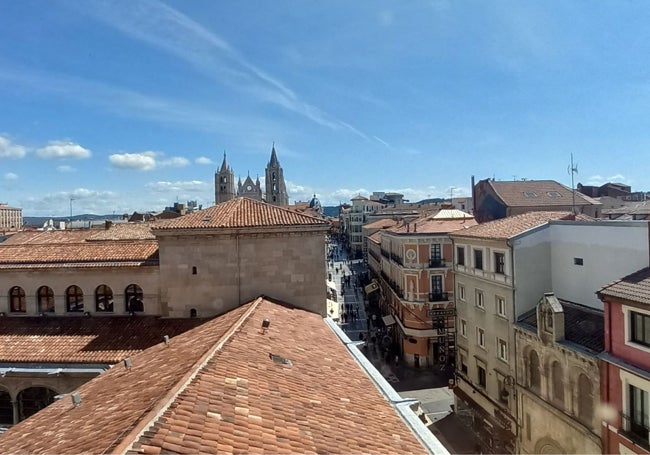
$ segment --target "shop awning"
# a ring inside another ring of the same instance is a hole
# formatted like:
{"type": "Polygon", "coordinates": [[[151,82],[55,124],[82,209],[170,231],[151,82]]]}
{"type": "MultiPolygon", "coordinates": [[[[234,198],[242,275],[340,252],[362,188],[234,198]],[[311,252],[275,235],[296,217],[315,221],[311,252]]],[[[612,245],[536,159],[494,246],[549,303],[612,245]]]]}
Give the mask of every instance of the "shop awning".
{"type": "Polygon", "coordinates": [[[385,325],[387,326],[397,323],[392,315],[386,315],[388,316],[383,316],[382,319],[385,325]]]}

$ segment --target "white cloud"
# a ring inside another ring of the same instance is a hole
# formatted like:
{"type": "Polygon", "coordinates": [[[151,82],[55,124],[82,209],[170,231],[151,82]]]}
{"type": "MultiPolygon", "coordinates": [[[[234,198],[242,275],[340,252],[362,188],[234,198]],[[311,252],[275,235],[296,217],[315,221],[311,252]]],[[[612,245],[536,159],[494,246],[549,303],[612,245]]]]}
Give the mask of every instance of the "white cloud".
{"type": "Polygon", "coordinates": [[[0,135],[0,158],[23,158],[26,154],[26,147],[13,143],[9,138],[0,135]]]}
{"type": "Polygon", "coordinates": [[[213,162],[210,158],[201,156],[195,159],[195,163],[197,164],[206,165],[213,164],[213,162]]]}
{"type": "Polygon", "coordinates": [[[30,197],[22,202],[23,212],[29,207],[29,214],[35,216],[50,216],[57,213],[69,215],[72,200],[72,209],[73,215],[88,213],[99,214],[109,214],[114,212],[119,204],[123,202],[123,197],[111,191],[101,191],[84,188],[78,188],[71,191],[63,191],[46,194],[41,197],[30,197]]]}
{"type": "Polygon", "coordinates": [[[50,141],[47,146],[36,150],[36,154],[40,157],[46,159],[65,159],[69,158],[78,159],[89,158],[91,155],[91,151],[77,144],[71,142],[57,141],[50,141]]]}
{"type": "Polygon", "coordinates": [[[148,171],[156,168],[156,152],[148,151],[147,152],[135,153],[113,154],[109,156],[109,162],[115,167],[122,169],[134,169],[148,171]]]}
{"type": "Polygon", "coordinates": [[[4,175],[4,179],[9,181],[12,180],[16,180],[18,179],[18,175],[14,173],[10,172],[5,174],[4,175]]]}
{"type": "Polygon", "coordinates": [[[181,157],[175,157],[165,158],[163,153],[152,151],[144,151],[146,152],[113,154],[109,156],[109,161],[114,167],[122,169],[133,169],[145,171],[153,170],[160,167],[174,167],[176,168],[190,166],[190,162],[187,158],[181,157]]]}
{"type": "Polygon", "coordinates": [[[172,157],[167,159],[163,159],[158,162],[158,165],[162,167],[185,167],[190,165],[190,161],[183,157],[172,157]]]}
{"type": "Polygon", "coordinates": [[[195,192],[202,192],[209,188],[206,182],[195,180],[190,181],[179,181],[173,182],[165,181],[151,182],[145,185],[147,188],[153,191],[160,192],[176,191],[195,192]]]}
{"type": "Polygon", "coordinates": [[[75,170],[77,169],[73,167],[68,165],[61,165],[56,167],[56,170],[61,173],[69,173],[77,171],[75,170]]]}
{"type": "Polygon", "coordinates": [[[619,173],[619,174],[612,175],[608,177],[604,177],[600,175],[595,175],[588,177],[587,181],[584,185],[591,186],[600,186],[604,184],[609,182],[614,183],[620,183],[628,185],[631,185],[631,180],[627,178],[623,175],[619,173]]]}

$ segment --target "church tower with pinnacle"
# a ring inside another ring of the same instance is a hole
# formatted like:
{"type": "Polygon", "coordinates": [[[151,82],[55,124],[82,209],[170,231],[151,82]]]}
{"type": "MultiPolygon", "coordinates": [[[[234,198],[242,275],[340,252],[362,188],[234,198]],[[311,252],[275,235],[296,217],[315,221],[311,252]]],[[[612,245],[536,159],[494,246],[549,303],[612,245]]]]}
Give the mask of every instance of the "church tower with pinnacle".
{"type": "Polygon", "coordinates": [[[215,175],[215,204],[219,204],[225,202],[234,198],[235,196],[234,173],[231,167],[227,163],[225,151],[223,161],[220,169],[215,175]]]}
{"type": "Polygon", "coordinates": [[[267,203],[279,206],[285,206],[289,204],[289,198],[287,192],[282,168],[279,163],[276,153],[275,148],[273,143],[270,160],[266,168],[266,180],[265,178],[266,193],[265,198],[267,203]]]}
{"type": "Polygon", "coordinates": [[[253,180],[249,172],[243,183],[239,177],[237,185],[235,185],[234,173],[232,168],[228,165],[225,151],[221,167],[214,174],[215,189],[215,204],[219,204],[230,200],[236,197],[246,197],[278,206],[285,206],[289,205],[289,197],[287,193],[285,181],[283,175],[283,170],[279,163],[274,145],[273,143],[270,160],[267,165],[265,173],[265,194],[263,193],[259,177],[253,180]]]}

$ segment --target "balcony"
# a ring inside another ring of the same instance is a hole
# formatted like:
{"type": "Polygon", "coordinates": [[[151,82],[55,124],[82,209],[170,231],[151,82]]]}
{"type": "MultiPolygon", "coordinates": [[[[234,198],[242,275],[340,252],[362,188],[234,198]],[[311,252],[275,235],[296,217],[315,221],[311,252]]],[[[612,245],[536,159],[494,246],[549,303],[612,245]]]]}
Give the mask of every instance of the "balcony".
{"type": "Polygon", "coordinates": [[[630,416],[623,414],[621,414],[623,428],[619,429],[619,432],[630,440],[639,445],[647,450],[650,450],[650,443],[649,439],[650,433],[650,428],[644,423],[638,423],[630,416]]]}
{"type": "Polygon", "coordinates": [[[381,250],[381,255],[388,259],[390,258],[389,254],[386,250],[382,249],[381,250]]]}
{"type": "Polygon", "coordinates": [[[446,266],[445,260],[441,258],[433,258],[429,260],[429,267],[432,268],[445,268],[446,266]]]}
{"type": "Polygon", "coordinates": [[[431,302],[448,301],[448,292],[440,292],[438,293],[429,293],[428,296],[428,301],[431,302]]]}

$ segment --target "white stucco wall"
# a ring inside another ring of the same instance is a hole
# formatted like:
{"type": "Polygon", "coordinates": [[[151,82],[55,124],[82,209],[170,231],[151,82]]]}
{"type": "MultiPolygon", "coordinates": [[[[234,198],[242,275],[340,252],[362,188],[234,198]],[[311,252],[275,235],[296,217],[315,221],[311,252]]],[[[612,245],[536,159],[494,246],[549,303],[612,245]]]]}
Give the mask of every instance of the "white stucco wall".
{"type": "Polygon", "coordinates": [[[551,266],[554,291],[558,297],[603,310],[603,304],[594,293],[603,286],[649,265],[649,248],[648,223],[644,221],[602,221],[595,223],[585,223],[565,221],[550,222],[551,246],[551,266]],[[583,258],[583,266],[574,264],[574,258],[583,258]]]}
{"type": "Polygon", "coordinates": [[[535,229],[511,241],[513,248],[514,267],[515,271],[514,277],[515,299],[515,320],[525,312],[534,308],[544,293],[553,291],[552,282],[550,237],[548,228],[545,226],[535,229]]]}

